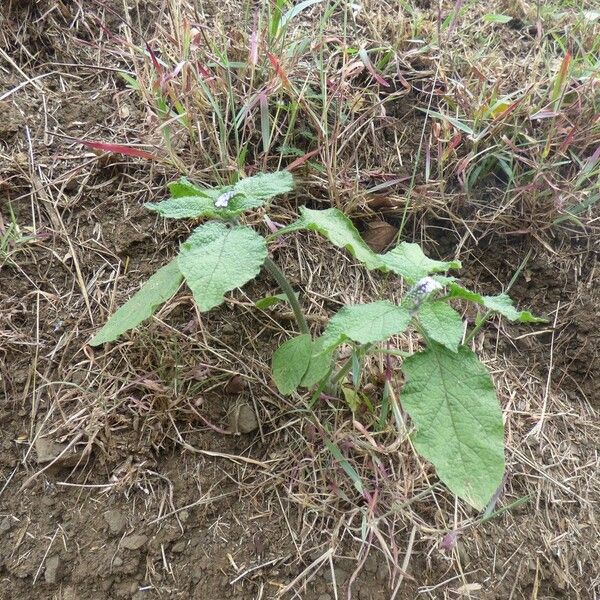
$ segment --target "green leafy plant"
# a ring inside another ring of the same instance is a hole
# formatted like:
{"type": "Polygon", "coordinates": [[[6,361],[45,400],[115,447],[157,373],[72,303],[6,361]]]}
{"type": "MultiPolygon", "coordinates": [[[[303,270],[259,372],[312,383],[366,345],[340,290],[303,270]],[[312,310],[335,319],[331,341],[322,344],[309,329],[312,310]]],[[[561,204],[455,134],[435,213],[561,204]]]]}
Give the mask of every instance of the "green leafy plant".
{"type": "MultiPolygon", "coordinates": [[[[464,287],[447,272],[461,268],[460,261],[441,261],[428,258],[417,243],[402,242],[385,254],[376,254],[364,241],[350,219],[337,209],[313,210],[303,206],[297,221],[265,237],[237,220],[246,211],[258,208],[275,196],[293,190],[292,174],[284,171],[242,179],[233,185],[214,188],[201,188],[184,179],[170,185],[171,199],[145,206],[165,218],[209,218],[182,243],[178,256],[156,272],[135,295],[115,312],[89,343],[94,346],[113,341],[151,316],[157,308],[175,294],[184,280],[192,292],[198,309],[205,313],[223,302],[225,294],[255,278],[264,266],[284,293],[263,299],[256,304],[263,309],[285,298],[293,310],[300,332],[277,348],[272,359],[272,375],[280,394],[293,394],[300,388],[315,388],[313,401],[326,389],[331,393],[341,392],[351,406],[361,400],[359,390],[341,385],[351,370],[354,387],[360,386],[362,359],[369,353],[389,352],[384,343],[413,326],[422,336],[425,348],[412,354],[400,352],[405,383],[401,393],[401,405],[413,421],[412,446],[435,466],[438,475],[451,491],[478,509],[484,508],[500,485],[505,469],[502,413],[489,372],[466,343],[494,312],[510,320],[534,323],[540,320],[529,312],[517,310],[508,295],[485,296],[464,287]],[[314,337],[309,330],[297,293],[268,254],[268,242],[301,230],[317,232],[338,247],[345,249],[368,269],[401,277],[409,288],[399,304],[385,300],[345,306],[331,317],[320,336],[314,337]],[[484,312],[468,335],[460,313],[451,305],[458,300],[480,305],[484,312]],[[338,368],[338,349],[343,345],[352,347],[351,358],[338,368]]],[[[400,411],[395,407],[397,421],[400,411]]]]}

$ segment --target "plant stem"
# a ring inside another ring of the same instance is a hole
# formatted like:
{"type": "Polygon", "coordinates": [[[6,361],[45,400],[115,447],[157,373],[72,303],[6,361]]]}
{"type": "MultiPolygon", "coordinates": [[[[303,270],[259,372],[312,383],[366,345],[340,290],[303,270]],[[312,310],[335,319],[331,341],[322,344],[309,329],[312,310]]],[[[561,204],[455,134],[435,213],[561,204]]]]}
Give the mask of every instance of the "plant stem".
{"type": "MultiPolygon", "coordinates": [[[[496,312],[492,310],[488,310],[481,319],[480,321],[466,337],[463,345],[468,345],[472,341],[475,336],[485,324],[489,318],[496,312]]],[[[504,293],[508,293],[524,269],[533,251],[530,249],[506,287],[504,293]]]]}
{"type": "Polygon", "coordinates": [[[279,268],[270,257],[267,257],[263,265],[275,280],[284,294],[285,294],[292,308],[296,321],[301,333],[307,334],[310,333],[305,317],[297,297],[292,287],[282,271],[279,268]]]}
{"type": "Polygon", "coordinates": [[[337,385],[348,373],[352,367],[352,357],[349,357],[343,365],[332,378],[331,381],[332,386],[337,385]]]}

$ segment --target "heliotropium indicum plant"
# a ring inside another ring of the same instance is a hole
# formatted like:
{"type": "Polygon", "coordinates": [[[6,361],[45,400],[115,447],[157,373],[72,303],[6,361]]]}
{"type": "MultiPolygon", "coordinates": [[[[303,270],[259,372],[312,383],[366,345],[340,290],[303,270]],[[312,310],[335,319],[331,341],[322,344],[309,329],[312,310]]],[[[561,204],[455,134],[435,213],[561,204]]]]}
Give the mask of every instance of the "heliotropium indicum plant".
{"type": "Polygon", "coordinates": [[[453,306],[454,301],[467,301],[481,306],[486,318],[496,312],[512,321],[539,322],[530,312],[517,310],[508,295],[485,296],[467,289],[447,272],[461,268],[460,262],[428,259],[418,244],[403,242],[385,254],[377,254],[366,244],[349,218],[335,208],[323,210],[301,209],[297,221],[266,237],[238,220],[243,213],[265,205],[270,199],[293,189],[292,174],[282,171],[243,179],[230,186],[203,189],[183,178],[169,187],[172,198],[146,207],[164,217],[178,219],[208,218],[182,243],[177,257],[157,271],[108,321],[89,343],[94,347],[117,339],[121,334],[139,325],[176,293],[184,280],[191,291],[199,311],[206,312],[225,302],[225,294],[253,280],[264,267],[276,281],[284,294],[259,301],[262,308],[284,297],[291,304],[298,326],[299,334],[285,341],[272,356],[272,375],[281,395],[315,388],[314,398],[323,390],[333,393],[351,371],[354,384],[360,384],[360,359],[369,353],[388,351],[388,339],[413,327],[422,336],[424,348],[412,354],[400,353],[405,383],[400,395],[401,404],[413,423],[412,446],[435,466],[439,477],[451,491],[479,510],[484,508],[501,484],[505,468],[503,416],[490,375],[471,348],[462,341],[469,338],[460,314],[453,306]],[[304,230],[316,231],[334,245],[345,249],[369,270],[378,270],[403,279],[408,291],[399,304],[386,300],[345,306],[332,316],[319,337],[311,335],[297,295],[277,265],[269,257],[268,243],[277,237],[304,230]],[[343,345],[352,347],[351,358],[337,370],[338,349],[343,345]]]}

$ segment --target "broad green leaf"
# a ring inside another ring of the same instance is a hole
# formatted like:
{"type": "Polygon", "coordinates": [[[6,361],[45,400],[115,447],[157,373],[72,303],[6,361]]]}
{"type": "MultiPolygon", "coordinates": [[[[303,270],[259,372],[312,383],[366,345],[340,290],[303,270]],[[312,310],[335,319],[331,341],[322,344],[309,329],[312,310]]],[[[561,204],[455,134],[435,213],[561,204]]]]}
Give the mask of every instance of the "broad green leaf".
{"type": "Polygon", "coordinates": [[[111,316],[107,322],[89,342],[90,346],[97,346],[104,343],[116,340],[121,334],[135,327],[151,316],[156,310],[161,305],[175,294],[183,280],[183,276],[179,270],[176,259],[161,268],[122,306],[111,316]]]}
{"type": "Polygon", "coordinates": [[[520,311],[514,307],[513,300],[505,293],[494,296],[485,296],[469,290],[454,282],[448,284],[450,297],[467,300],[484,306],[490,310],[497,312],[512,321],[518,321],[526,323],[539,323],[546,322],[546,319],[534,316],[530,311],[520,311]]]}
{"type": "Polygon", "coordinates": [[[463,333],[463,322],[458,312],[456,311],[444,301],[434,301],[432,302],[425,302],[421,307],[418,314],[419,321],[427,337],[441,344],[455,353],[462,341],[463,333]]]}
{"type": "Polygon", "coordinates": [[[452,298],[456,298],[461,299],[480,304],[483,304],[483,296],[480,294],[467,289],[463,287],[459,284],[455,282],[449,282],[448,284],[449,296],[452,298]]]}
{"type": "Polygon", "coordinates": [[[334,347],[347,340],[351,340],[363,344],[384,341],[393,335],[398,334],[406,330],[411,320],[411,314],[407,309],[387,301],[380,301],[371,303],[345,306],[332,317],[325,329],[323,335],[325,348],[334,347]]]}
{"type": "Polygon", "coordinates": [[[419,244],[405,242],[401,242],[398,246],[380,257],[384,264],[388,269],[401,276],[409,282],[414,283],[432,273],[437,273],[444,272],[451,269],[460,269],[462,265],[459,261],[455,260],[451,261],[441,261],[428,258],[423,252],[419,244]]]}
{"type": "Polygon", "coordinates": [[[178,259],[179,268],[192,292],[200,311],[207,311],[222,303],[226,292],[242,286],[258,274],[267,255],[266,241],[259,234],[246,227],[229,227],[219,222],[210,222],[197,228],[182,246],[178,259]]]}
{"type": "Polygon", "coordinates": [[[277,195],[286,193],[294,189],[294,182],[292,174],[287,170],[270,173],[260,174],[240,180],[233,186],[233,190],[238,194],[242,194],[249,198],[266,199],[271,198],[277,195]]]}
{"type": "Polygon", "coordinates": [[[312,354],[313,344],[310,334],[301,334],[283,343],[275,352],[272,359],[272,371],[274,380],[280,393],[286,395],[290,394],[298,388],[309,366],[312,354]]]}
{"type": "Polygon", "coordinates": [[[511,21],[512,17],[502,14],[497,14],[492,13],[484,15],[483,19],[488,22],[493,23],[505,24],[511,21]]]}
{"type": "Polygon", "coordinates": [[[207,196],[188,196],[186,197],[180,197],[163,201],[156,203],[145,203],[144,207],[166,218],[179,219],[205,217],[213,217],[217,216],[217,210],[214,205],[214,200],[207,196]]]}
{"type": "Polygon", "coordinates": [[[365,265],[369,269],[377,269],[383,267],[383,263],[378,255],[374,253],[364,241],[350,219],[340,211],[334,208],[322,210],[314,210],[304,207],[300,207],[300,218],[290,226],[289,231],[306,229],[317,232],[324,236],[335,245],[346,250],[365,265]]]}
{"type": "Polygon", "coordinates": [[[313,341],[310,361],[307,369],[303,377],[300,385],[306,388],[310,388],[323,380],[327,375],[331,368],[334,348],[324,349],[324,339],[321,337],[313,341]]]}
{"type": "Polygon", "coordinates": [[[405,360],[403,366],[406,382],[401,395],[401,403],[410,416],[416,428],[413,440],[414,448],[435,466],[438,475],[451,491],[479,510],[484,508],[502,481],[505,466],[504,455],[502,414],[491,378],[485,367],[468,347],[461,346],[457,352],[451,352],[433,341],[425,351],[413,355],[405,360]]]}

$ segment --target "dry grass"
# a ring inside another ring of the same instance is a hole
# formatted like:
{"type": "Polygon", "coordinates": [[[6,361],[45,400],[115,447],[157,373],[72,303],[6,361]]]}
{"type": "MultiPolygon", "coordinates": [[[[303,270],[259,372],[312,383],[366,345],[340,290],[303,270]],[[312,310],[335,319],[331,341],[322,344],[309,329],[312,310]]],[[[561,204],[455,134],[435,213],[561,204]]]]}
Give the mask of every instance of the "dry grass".
{"type": "MultiPolygon", "coordinates": [[[[0,495],[26,484],[29,490],[53,486],[130,499],[159,526],[187,511],[236,497],[247,512],[238,524],[243,538],[252,537],[252,520],[260,515],[281,523],[289,542],[284,552],[232,564],[227,572],[238,587],[263,573],[261,593],[302,598],[332,565],[349,564],[349,594],[374,577],[370,564],[385,564],[389,577],[383,584],[401,598],[480,597],[477,587],[506,598],[593,598],[598,557],[597,409],[585,391],[566,394],[569,366],[558,369],[551,359],[569,353],[585,330],[570,331],[579,298],[564,298],[547,345],[533,338],[532,361],[520,344],[531,332],[489,328],[475,340],[494,375],[506,414],[509,477],[496,509],[509,508],[486,523],[437,484],[432,469],[413,454],[408,438],[390,424],[378,430],[368,413],[356,418],[335,398],[310,409],[304,397],[280,398],[267,374],[271,351],[293,326],[281,309],[260,315],[252,302],[275,286],[266,279],[233,297],[211,318],[195,314],[190,296],[180,295],[159,313],[148,328],[101,352],[85,346],[89,334],[176,246],[187,226],[165,226],[143,212],[140,203],[163,195],[164,182],[182,172],[208,184],[292,163],[302,185],[297,202],[340,206],[359,220],[386,219],[416,240],[484,262],[471,276],[488,281],[492,252],[480,252],[476,243],[501,231],[540,240],[540,255],[572,232],[557,234],[553,224],[570,210],[594,233],[598,189],[597,23],[585,22],[575,6],[518,2],[491,6],[470,2],[442,6],[442,13],[401,3],[364,2],[358,15],[340,6],[330,16],[320,2],[298,15],[284,38],[268,33],[273,3],[237,14],[224,5],[193,9],[190,2],[160,2],[146,13],[144,3],[123,15],[122,6],[110,3],[10,2],[0,34],[0,98],[7,117],[0,129],[7,142],[0,151],[0,263],[7,285],[1,287],[0,364],[8,436],[19,460],[7,469],[0,495]],[[247,382],[243,396],[260,417],[261,429],[252,441],[228,435],[226,384],[237,373],[247,382]],[[77,450],[78,468],[58,481],[34,462],[33,443],[42,434],[77,450]],[[73,138],[123,143],[153,151],[161,159],[151,163],[83,151],[73,138]],[[355,474],[354,483],[325,445],[331,439],[355,474]],[[491,12],[511,15],[513,25],[493,25],[482,18],[491,12]],[[358,52],[361,47],[389,87],[378,85],[358,52]],[[273,565],[292,569],[268,587],[273,565]],[[127,71],[134,89],[127,88],[118,72],[127,71]],[[180,479],[195,493],[179,494],[180,479]]],[[[277,252],[288,273],[303,289],[314,329],[342,303],[401,293],[310,238],[289,241],[277,252]]],[[[592,293],[594,266],[576,264],[560,247],[556,271],[585,270],[586,286],[565,284],[566,293],[592,293]]],[[[227,538],[227,520],[241,517],[225,507],[209,526],[214,540],[227,538]]],[[[373,358],[369,366],[374,398],[380,393],[382,364],[373,358]]],[[[277,220],[290,220],[295,206],[276,207],[277,220]]],[[[147,577],[160,590],[159,571],[153,563],[147,577]]],[[[44,560],[49,547],[42,535],[36,543],[44,560]]],[[[409,349],[416,341],[405,337],[397,344],[409,349]]]]}

